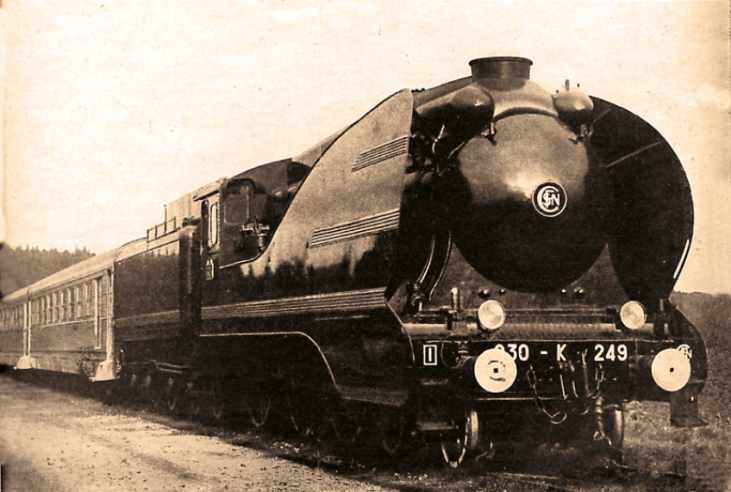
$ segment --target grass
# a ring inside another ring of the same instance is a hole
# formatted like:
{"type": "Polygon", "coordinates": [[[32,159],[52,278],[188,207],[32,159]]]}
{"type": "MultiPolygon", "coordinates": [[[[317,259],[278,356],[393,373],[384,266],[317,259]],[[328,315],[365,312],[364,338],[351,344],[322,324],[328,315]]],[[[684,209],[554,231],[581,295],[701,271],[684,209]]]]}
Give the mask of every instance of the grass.
{"type": "Polygon", "coordinates": [[[674,293],[671,299],[701,332],[706,343],[709,360],[709,376],[706,386],[700,396],[700,414],[709,424],[705,427],[689,429],[671,427],[669,420],[669,404],[650,402],[632,402],[627,406],[625,450],[629,464],[653,475],[668,474],[688,475],[687,490],[731,491],[731,325],[731,295],[720,295],[674,293]]]}

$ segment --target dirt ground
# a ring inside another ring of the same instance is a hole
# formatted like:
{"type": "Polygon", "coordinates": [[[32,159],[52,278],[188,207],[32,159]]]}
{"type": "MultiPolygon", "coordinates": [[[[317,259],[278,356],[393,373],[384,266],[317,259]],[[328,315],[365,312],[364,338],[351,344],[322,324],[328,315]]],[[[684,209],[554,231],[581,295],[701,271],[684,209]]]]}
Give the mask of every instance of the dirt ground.
{"type": "Polygon", "coordinates": [[[593,492],[700,491],[731,491],[731,422],[710,411],[716,409],[703,404],[703,412],[711,422],[706,428],[676,429],[668,426],[669,405],[633,402],[627,405],[625,457],[629,472],[596,476],[602,469],[589,462],[579,449],[558,449],[544,444],[531,452],[527,462],[515,463],[516,453],[492,462],[471,462],[456,470],[444,469],[433,449],[423,449],[404,461],[390,462],[363,452],[330,453],[325,444],[285,437],[249,426],[209,426],[190,418],[179,418],[152,412],[148,408],[127,404],[106,405],[85,394],[22,382],[5,374],[0,376],[0,463],[2,467],[2,491],[246,491],[317,491],[490,492],[587,491],[593,492]]]}
{"type": "Polygon", "coordinates": [[[2,492],[115,491],[291,491],[383,491],[381,487],[352,480],[289,461],[246,447],[232,445],[217,438],[192,434],[138,417],[120,414],[96,401],[44,388],[23,384],[5,376],[0,376],[0,461],[2,465],[2,492]]]}

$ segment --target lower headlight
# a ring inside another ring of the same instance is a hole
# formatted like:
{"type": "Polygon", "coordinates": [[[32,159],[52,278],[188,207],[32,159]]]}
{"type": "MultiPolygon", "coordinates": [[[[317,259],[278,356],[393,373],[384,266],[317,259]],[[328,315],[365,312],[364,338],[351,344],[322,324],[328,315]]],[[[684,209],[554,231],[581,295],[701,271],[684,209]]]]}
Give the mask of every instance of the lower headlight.
{"type": "Polygon", "coordinates": [[[623,305],[620,311],[620,318],[624,326],[629,329],[635,330],[641,328],[644,324],[647,318],[646,310],[640,302],[636,301],[629,301],[623,305]]]}
{"type": "Polygon", "coordinates": [[[488,331],[496,330],[504,324],[506,317],[505,309],[501,303],[493,300],[489,300],[480,305],[478,312],[478,317],[479,325],[482,330],[490,330],[488,331]]]}

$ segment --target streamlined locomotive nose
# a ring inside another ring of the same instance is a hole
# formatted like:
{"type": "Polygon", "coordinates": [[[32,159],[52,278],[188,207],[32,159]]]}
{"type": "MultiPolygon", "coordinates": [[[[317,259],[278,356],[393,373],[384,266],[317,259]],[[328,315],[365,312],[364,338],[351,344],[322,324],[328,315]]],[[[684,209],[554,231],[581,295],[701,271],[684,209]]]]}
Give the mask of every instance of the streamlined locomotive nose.
{"type": "Polygon", "coordinates": [[[589,146],[578,138],[576,133],[556,118],[545,114],[524,113],[505,117],[495,123],[496,133],[493,139],[476,137],[467,142],[458,156],[458,165],[446,179],[458,199],[451,202],[450,207],[455,242],[469,262],[485,276],[508,288],[523,291],[544,291],[563,286],[578,278],[595,262],[608,240],[606,215],[612,198],[605,171],[589,146]]]}

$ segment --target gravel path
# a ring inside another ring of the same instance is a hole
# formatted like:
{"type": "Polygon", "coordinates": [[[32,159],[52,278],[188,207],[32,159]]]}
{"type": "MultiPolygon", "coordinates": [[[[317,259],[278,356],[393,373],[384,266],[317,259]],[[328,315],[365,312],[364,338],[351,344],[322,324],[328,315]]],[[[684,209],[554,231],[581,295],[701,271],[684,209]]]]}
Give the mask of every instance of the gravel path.
{"type": "Polygon", "coordinates": [[[228,444],[214,437],[194,435],[137,417],[110,414],[110,410],[99,402],[21,383],[3,375],[0,379],[0,461],[3,465],[2,491],[76,491],[80,492],[129,491],[292,491],[384,491],[381,487],[359,482],[294,463],[249,448],[228,444]]]}
{"type": "MultiPolygon", "coordinates": [[[[365,450],[351,463],[346,454],[342,460],[322,446],[285,438],[252,429],[235,430],[150,412],[135,405],[107,405],[70,391],[59,391],[0,375],[0,463],[2,467],[2,491],[100,491],[325,491],[484,492],[543,492],[548,491],[617,492],[709,490],[731,490],[731,429],[727,422],[712,416],[710,426],[696,429],[672,429],[668,424],[668,404],[628,404],[625,456],[629,471],[606,475],[600,458],[596,464],[576,448],[560,449],[543,444],[526,456],[508,450],[495,462],[471,462],[456,470],[443,468],[433,454],[437,450],[425,448],[402,461],[381,463],[382,459],[371,459],[365,450]],[[688,473],[688,480],[677,479],[677,473],[688,473]]],[[[709,418],[707,404],[701,410],[709,418]]]]}

